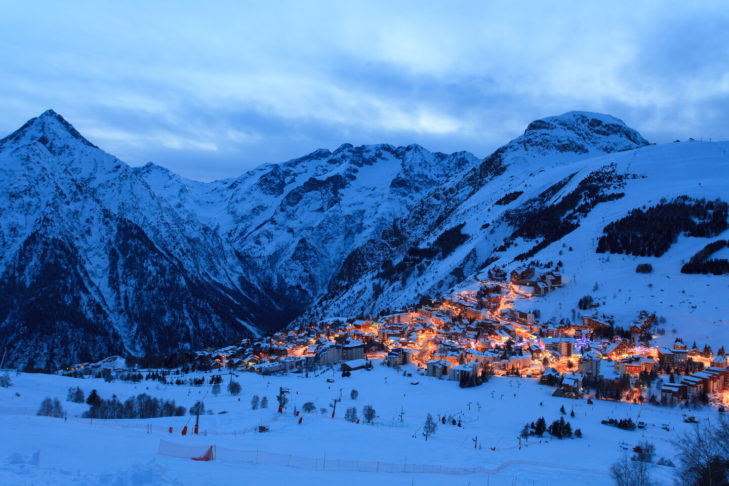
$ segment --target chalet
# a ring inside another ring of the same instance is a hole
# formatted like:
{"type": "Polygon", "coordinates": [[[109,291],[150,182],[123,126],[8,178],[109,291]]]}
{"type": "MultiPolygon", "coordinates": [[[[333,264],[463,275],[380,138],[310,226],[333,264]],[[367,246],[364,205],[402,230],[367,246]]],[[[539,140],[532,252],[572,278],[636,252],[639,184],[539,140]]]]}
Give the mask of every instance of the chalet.
{"type": "Polygon", "coordinates": [[[490,269],[488,271],[488,277],[490,280],[501,281],[505,281],[507,275],[505,271],[501,268],[497,266],[490,269]]]}
{"type": "Polygon", "coordinates": [[[686,386],[682,384],[672,383],[664,383],[661,388],[661,403],[675,404],[683,400],[687,397],[686,386]]]}
{"type": "Polygon", "coordinates": [[[630,357],[621,360],[618,364],[618,369],[620,374],[627,374],[633,376],[639,375],[643,370],[640,362],[640,358],[630,357]]]}
{"type": "Polygon", "coordinates": [[[561,388],[565,395],[572,395],[579,396],[582,391],[582,386],[583,376],[579,374],[565,374],[562,381],[561,388]]]}
{"type": "Polygon", "coordinates": [[[444,360],[432,360],[427,363],[427,367],[426,374],[428,376],[440,378],[443,376],[449,376],[449,369],[451,366],[451,362],[444,360]]]}
{"type": "Polygon", "coordinates": [[[350,372],[355,370],[364,369],[368,367],[368,362],[364,359],[355,359],[351,360],[342,362],[341,367],[342,371],[350,371],[350,372]]]}
{"type": "Polygon", "coordinates": [[[653,360],[645,357],[637,356],[631,356],[633,357],[628,357],[621,360],[618,366],[619,372],[622,374],[627,374],[633,376],[639,375],[640,373],[645,372],[649,373],[653,370],[655,363],[653,360]]]}
{"type": "Polygon", "coordinates": [[[613,359],[628,352],[628,345],[624,340],[621,340],[610,343],[603,351],[603,355],[611,359],[613,359]]]}
{"type": "Polygon", "coordinates": [[[557,382],[561,376],[559,372],[555,369],[551,367],[546,367],[542,374],[540,379],[540,383],[545,384],[553,384],[557,382]]]}
{"type": "Polygon", "coordinates": [[[551,271],[543,274],[539,278],[549,286],[550,290],[554,288],[560,287],[562,284],[562,278],[561,274],[555,271],[551,271]]]}
{"type": "Polygon", "coordinates": [[[513,270],[510,274],[510,283],[517,285],[530,285],[534,282],[536,273],[534,267],[529,267],[522,269],[517,269],[513,270]]]}
{"type": "Polygon", "coordinates": [[[595,330],[596,329],[605,327],[609,327],[609,325],[602,321],[597,318],[597,316],[584,316],[582,319],[584,326],[591,330],[595,330]]]}
{"type": "Polygon", "coordinates": [[[716,356],[712,359],[711,364],[712,367],[719,368],[727,368],[727,359],[726,355],[722,355],[720,356],[716,356]]]}

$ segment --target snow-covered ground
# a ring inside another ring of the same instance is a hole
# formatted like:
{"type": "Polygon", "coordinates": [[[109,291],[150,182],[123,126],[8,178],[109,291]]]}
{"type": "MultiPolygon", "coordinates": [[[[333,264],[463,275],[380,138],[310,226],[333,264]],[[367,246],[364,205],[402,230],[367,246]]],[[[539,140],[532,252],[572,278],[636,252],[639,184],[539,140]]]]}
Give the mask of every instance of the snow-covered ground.
{"type": "MultiPolygon", "coordinates": [[[[718,416],[715,407],[696,410],[601,401],[572,400],[550,396],[554,389],[524,378],[495,378],[478,388],[460,389],[456,383],[419,375],[420,371],[405,366],[411,377],[377,363],[372,371],[354,371],[349,379],[329,370],[320,375],[261,376],[249,373],[236,373],[244,391],[236,398],[226,392],[228,376],[224,375],[221,395],[213,396],[209,383],[199,387],[167,385],[147,380],[137,384],[36,374],[11,373],[12,387],[0,389],[0,484],[144,485],[149,484],[228,484],[241,481],[274,484],[293,479],[300,485],[329,483],[345,480],[349,484],[451,485],[455,484],[514,485],[611,484],[608,466],[641,440],[654,442],[657,456],[676,460],[671,440],[692,425],[682,422],[685,414],[695,415],[701,422],[718,416]],[[92,420],[79,417],[89,407],[64,401],[69,387],[81,386],[86,395],[95,388],[104,399],[116,394],[120,401],[143,392],[155,397],[170,398],[188,408],[201,398],[213,413],[201,416],[200,436],[180,436],[181,427],[194,423],[189,416],[139,420],[92,420]],[[201,462],[157,454],[161,440],[187,445],[209,445],[260,454],[260,464],[223,461],[201,462]],[[421,464],[454,468],[480,468],[477,473],[451,474],[373,473],[327,470],[326,463],[335,464],[337,460],[360,461],[364,464],[421,464]],[[583,439],[530,438],[520,449],[518,436],[524,424],[543,416],[548,424],[560,417],[560,406],[567,410],[566,420],[583,432],[583,439]],[[60,398],[68,414],[68,420],[34,415],[45,396],[60,398]],[[461,418],[462,427],[439,423],[436,432],[427,442],[421,434],[427,413],[461,418]],[[374,424],[345,422],[345,409],[355,406],[361,419],[363,406],[370,404],[378,412],[374,424]],[[648,424],[645,430],[626,431],[600,424],[600,419],[628,417],[648,424]],[[281,386],[289,388],[291,401],[282,415],[277,412],[275,396],[281,386]],[[318,406],[314,413],[304,413],[301,425],[293,412],[310,400],[318,406]],[[272,465],[288,455],[306,463],[305,468],[272,465]],[[268,409],[251,410],[252,395],[268,396],[268,409]],[[341,394],[343,399],[333,420],[329,403],[341,394]],[[266,459],[266,453],[279,453],[278,460],[266,459]],[[259,424],[270,428],[269,432],[257,433],[259,424]],[[351,389],[359,390],[359,398],[350,399],[351,389]],[[671,431],[662,430],[662,424],[670,424],[671,431]]],[[[652,475],[661,482],[671,483],[674,468],[653,465],[652,475]]]]}

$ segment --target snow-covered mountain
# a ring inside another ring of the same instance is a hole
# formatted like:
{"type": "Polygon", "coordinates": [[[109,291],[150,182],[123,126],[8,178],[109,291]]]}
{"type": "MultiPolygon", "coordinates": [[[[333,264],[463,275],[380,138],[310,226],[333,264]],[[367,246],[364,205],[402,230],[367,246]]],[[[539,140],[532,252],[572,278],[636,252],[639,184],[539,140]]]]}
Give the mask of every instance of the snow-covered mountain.
{"type": "MultiPolygon", "coordinates": [[[[416,145],[404,147],[343,145],[333,152],[324,149],[281,164],[265,164],[237,178],[206,183],[187,180],[151,163],[134,169],[91,144],[56,113],[49,110],[0,142],[0,311],[0,346],[7,354],[6,361],[16,365],[50,366],[116,354],[166,353],[209,346],[323,316],[364,314],[409,305],[426,295],[435,296],[465,282],[492,265],[511,266],[530,259],[555,260],[561,244],[578,233],[586,256],[593,256],[604,226],[635,208],[684,195],[695,198],[721,198],[727,179],[727,144],[680,143],[655,148],[616,117],[575,111],[532,122],[524,133],[483,160],[464,152],[450,154],[432,153],[416,145]],[[701,160],[687,170],[682,160],[701,160]]],[[[567,268],[571,255],[559,255],[567,268]]]]}
{"type": "Polygon", "coordinates": [[[446,181],[450,175],[476,166],[480,161],[466,152],[449,155],[428,152],[417,145],[397,148],[386,145],[363,147],[341,146],[335,151],[319,150],[307,156],[281,164],[264,165],[235,179],[205,184],[184,179],[154,164],[134,169],[93,145],[54,111],[46,111],[0,142],[0,301],[0,346],[6,354],[6,363],[41,366],[87,360],[117,353],[166,353],[224,343],[246,335],[282,327],[305,310],[325,290],[330,278],[346,254],[410,211],[421,196],[446,181]]]}

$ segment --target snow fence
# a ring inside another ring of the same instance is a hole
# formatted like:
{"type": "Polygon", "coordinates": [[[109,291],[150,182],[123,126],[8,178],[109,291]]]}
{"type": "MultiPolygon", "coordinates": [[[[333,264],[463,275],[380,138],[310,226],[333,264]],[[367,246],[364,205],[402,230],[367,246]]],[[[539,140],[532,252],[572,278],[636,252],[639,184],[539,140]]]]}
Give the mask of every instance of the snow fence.
{"type": "Polygon", "coordinates": [[[178,444],[161,439],[158,448],[158,455],[204,461],[215,460],[215,445],[198,445],[178,444]]]}
{"type": "Polygon", "coordinates": [[[473,467],[469,468],[438,465],[395,463],[345,459],[317,458],[253,450],[242,450],[212,445],[190,445],[173,443],[165,440],[160,440],[158,455],[197,460],[217,460],[221,461],[287,467],[316,471],[365,472],[460,475],[465,474],[493,473],[504,466],[492,470],[481,467],[473,467]],[[210,455],[210,459],[202,458],[210,455]]]}

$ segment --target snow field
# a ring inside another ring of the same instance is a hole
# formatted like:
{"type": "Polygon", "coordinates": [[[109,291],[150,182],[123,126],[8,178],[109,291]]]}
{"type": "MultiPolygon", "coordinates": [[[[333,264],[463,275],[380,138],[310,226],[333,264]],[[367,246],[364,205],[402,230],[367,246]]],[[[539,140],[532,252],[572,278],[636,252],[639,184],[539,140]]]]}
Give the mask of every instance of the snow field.
{"type": "MultiPolygon", "coordinates": [[[[702,421],[717,417],[715,409],[692,410],[600,401],[588,406],[586,401],[551,397],[553,388],[539,385],[532,379],[495,378],[478,388],[460,389],[456,383],[419,375],[416,369],[404,366],[413,376],[377,364],[372,371],[356,371],[351,378],[340,378],[340,374],[265,376],[237,372],[243,391],[237,398],[224,391],[228,379],[225,375],[220,396],[213,395],[209,384],[200,387],[165,385],[150,381],[137,384],[30,374],[11,375],[12,387],[0,389],[0,427],[4,438],[0,445],[0,484],[192,484],[228,482],[232,476],[268,482],[292,479],[303,485],[344,479],[351,484],[371,484],[372,480],[385,484],[520,484],[611,484],[607,468],[622,454],[643,439],[655,443],[657,457],[666,457],[676,462],[671,443],[677,432],[692,427],[681,420],[686,412],[702,421]],[[156,397],[172,399],[188,408],[204,396],[205,407],[214,413],[200,417],[200,435],[183,437],[178,433],[185,424],[194,424],[190,416],[140,420],[91,420],[78,417],[88,406],[64,401],[68,387],[80,386],[87,395],[94,387],[104,399],[116,393],[120,400],[144,392],[156,397]],[[277,459],[255,464],[217,460],[206,463],[157,455],[160,439],[183,445],[214,445],[232,450],[279,454],[277,459]],[[370,463],[417,464],[455,468],[479,468],[476,474],[450,474],[374,473],[326,470],[326,460],[370,463]],[[567,410],[566,420],[585,434],[583,439],[552,440],[547,433],[541,440],[533,436],[519,448],[518,435],[524,424],[544,415],[548,424],[559,418],[561,405],[567,410]],[[68,420],[34,416],[44,396],[59,397],[68,413],[68,420]],[[439,423],[435,434],[426,442],[421,433],[426,414],[451,415],[462,420],[462,427],[439,423]],[[371,404],[378,413],[374,424],[352,424],[343,419],[346,409],[355,406],[361,419],[363,405],[371,404]],[[601,419],[611,417],[647,422],[647,429],[630,432],[600,424],[601,419]],[[277,413],[275,396],[281,385],[290,389],[291,401],[282,415],[277,413]],[[316,461],[297,468],[281,465],[281,454],[316,461]],[[301,426],[292,411],[313,400],[318,411],[303,415],[301,426]],[[251,410],[250,403],[253,394],[269,397],[269,409],[251,410]],[[343,399],[333,420],[329,403],[341,393],[343,399]],[[271,428],[269,433],[254,432],[260,424],[271,428]],[[360,392],[355,401],[349,394],[353,387],[360,392]],[[666,423],[674,430],[661,430],[666,423]],[[475,437],[480,447],[474,448],[475,437]]],[[[653,466],[653,477],[669,483],[674,472],[672,468],[653,466]]]]}

